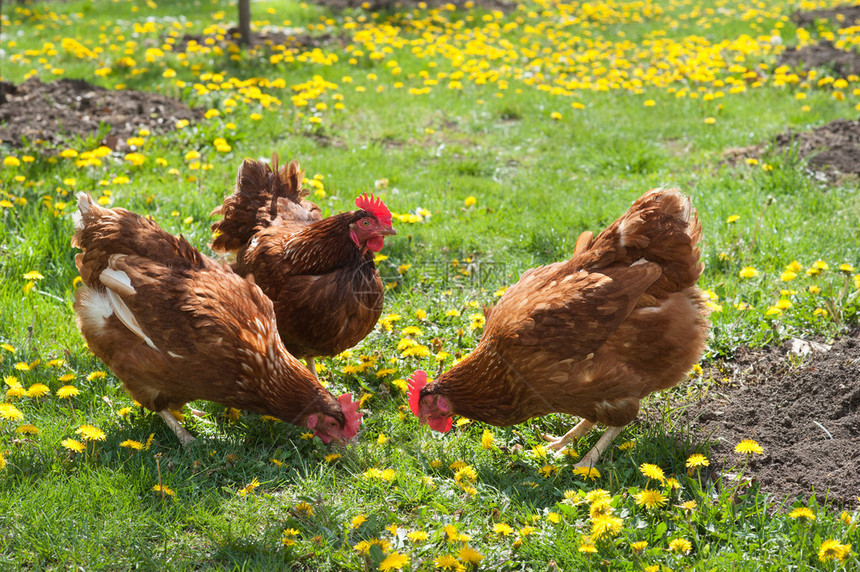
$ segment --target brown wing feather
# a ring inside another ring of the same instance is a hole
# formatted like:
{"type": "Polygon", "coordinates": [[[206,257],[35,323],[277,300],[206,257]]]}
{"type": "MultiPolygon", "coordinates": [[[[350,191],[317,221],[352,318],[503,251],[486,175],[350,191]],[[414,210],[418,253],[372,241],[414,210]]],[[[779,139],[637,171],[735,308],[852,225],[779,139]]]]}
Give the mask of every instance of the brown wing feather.
{"type": "Polygon", "coordinates": [[[634,309],[641,295],[651,286],[661,273],[659,266],[650,262],[627,267],[611,267],[602,272],[581,272],[565,275],[556,272],[536,273],[530,282],[519,283],[507,291],[493,313],[494,320],[488,321],[485,334],[496,341],[502,354],[507,355],[509,346],[525,352],[537,351],[553,360],[581,359],[597,350],[615,331],[634,309]],[[534,296],[535,291],[541,292],[542,296],[534,296]]]}

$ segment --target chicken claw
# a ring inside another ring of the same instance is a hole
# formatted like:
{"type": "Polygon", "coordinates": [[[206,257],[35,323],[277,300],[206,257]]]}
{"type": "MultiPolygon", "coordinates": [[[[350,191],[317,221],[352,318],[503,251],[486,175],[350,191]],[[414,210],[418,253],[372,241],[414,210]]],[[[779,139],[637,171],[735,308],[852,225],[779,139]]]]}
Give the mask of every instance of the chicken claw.
{"type": "Polygon", "coordinates": [[[583,418],[578,424],[567,433],[560,437],[545,434],[541,436],[549,442],[548,447],[553,450],[558,451],[562,449],[566,444],[572,440],[581,438],[587,434],[593,426],[595,424],[583,418]]]}

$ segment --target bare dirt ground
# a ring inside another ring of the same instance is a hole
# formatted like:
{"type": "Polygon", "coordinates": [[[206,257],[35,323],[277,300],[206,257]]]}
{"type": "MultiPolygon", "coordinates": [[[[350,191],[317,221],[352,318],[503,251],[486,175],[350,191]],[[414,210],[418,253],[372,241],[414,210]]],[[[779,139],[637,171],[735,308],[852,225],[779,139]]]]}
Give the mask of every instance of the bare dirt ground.
{"type": "Polygon", "coordinates": [[[823,20],[828,20],[829,22],[836,23],[841,27],[850,26],[857,22],[860,22],[860,4],[856,5],[845,5],[827,9],[820,9],[804,12],[797,12],[792,15],[792,19],[798,26],[805,27],[815,25],[816,21],[823,20]]]}
{"type": "Polygon", "coordinates": [[[34,78],[16,86],[3,81],[2,89],[6,102],[0,101],[0,142],[15,147],[22,146],[25,140],[30,144],[41,142],[44,147],[61,146],[72,142],[78,137],[84,139],[93,138],[95,144],[103,144],[113,149],[144,128],[155,134],[174,130],[176,121],[182,118],[194,122],[202,118],[202,111],[192,109],[183,102],[162,95],[126,90],[108,90],[79,79],[63,79],[47,83],[34,78]]]}
{"type": "Polygon", "coordinates": [[[846,120],[842,119],[831,122],[808,131],[797,131],[790,129],[776,136],[772,140],[762,144],[728,150],[723,154],[728,164],[737,164],[748,158],[760,159],[769,155],[782,155],[790,157],[794,161],[805,161],[810,169],[830,179],[839,179],[847,175],[860,175],[860,120],[846,120]]]}
{"type": "Polygon", "coordinates": [[[860,328],[837,341],[827,352],[814,352],[806,356],[799,365],[793,365],[786,348],[770,348],[758,351],[742,351],[730,362],[715,365],[728,380],[712,390],[706,398],[690,406],[685,413],[698,440],[712,443],[710,468],[713,477],[734,473],[743,463],[743,456],[734,452],[734,446],[745,439],[754,439],[764,448],[764,455],[752,455],[745,476],[754,478],[765,492],[773,494],[777,500],[807,499],[814,492],[818,502],[828,499],[839,505],[855,506],[860,495],[860,354],[860,328]]]}

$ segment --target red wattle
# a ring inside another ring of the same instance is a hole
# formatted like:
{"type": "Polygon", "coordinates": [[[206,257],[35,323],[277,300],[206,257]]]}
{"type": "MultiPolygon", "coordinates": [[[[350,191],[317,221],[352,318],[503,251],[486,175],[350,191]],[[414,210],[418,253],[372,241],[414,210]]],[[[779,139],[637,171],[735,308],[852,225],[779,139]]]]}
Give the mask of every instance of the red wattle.
{"type": "Polygon", "coordinates": [[[366,247],[370,250],[374,252],[379,252],[383,248],[384,242],[384,238],[381,236],[373,236],[366,241],[366,247]]]}
{"type": "Polygon", "coordinates": [[[449,431],[451,428],[453,423],[451,417],[444,417],[442,418],[432,418],[428,419],[427,423],[430,428],[436,431],[444,433],[449,431]]]}

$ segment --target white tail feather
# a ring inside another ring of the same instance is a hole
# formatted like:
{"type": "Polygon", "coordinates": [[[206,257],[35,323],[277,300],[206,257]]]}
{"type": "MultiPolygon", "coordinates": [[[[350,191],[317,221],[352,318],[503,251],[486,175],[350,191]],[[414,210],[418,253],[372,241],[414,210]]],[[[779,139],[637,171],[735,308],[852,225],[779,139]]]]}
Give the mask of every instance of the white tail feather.
{"type": "MultiPolygon", "coordinates": [[[[107,269],[101,273],[100,277],[107,288],[108,299],[113,310],[119,320],[132,332],[144,340],[147,345],[156,351],[161,351],[144,332],[133,314],[121,297],[121,292],[115,291],[113,286],[105,282],[104,278],[104,274],[111,270],[107,269]]],[[[133,295],[134,290],[131,286],[127,286],[116,280],[111,280],[113,284],[117,284],[121,287],[117,290],[130,289],[133,295]]],[[[111,271],[120,274],[128,278],[123,272],[115,271],[111,271]]]]}
{"type": "Polygon", "coordinates": [[[121,295],[126,296],[134,295],[136,291],[131,284],[131,280],[125,272],[109,268],[105,268],[99,275],[99,279],[105,286],[121,295]]]}

